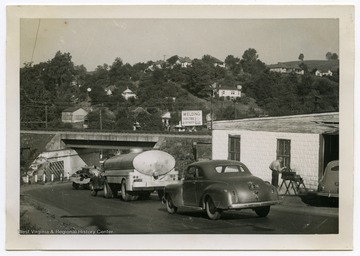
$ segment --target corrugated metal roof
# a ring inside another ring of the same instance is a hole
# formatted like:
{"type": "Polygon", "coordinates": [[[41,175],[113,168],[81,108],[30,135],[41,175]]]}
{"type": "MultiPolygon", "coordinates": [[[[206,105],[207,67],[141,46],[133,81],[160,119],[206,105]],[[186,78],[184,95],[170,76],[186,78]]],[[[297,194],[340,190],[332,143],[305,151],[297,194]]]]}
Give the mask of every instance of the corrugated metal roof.
{"type": "Polygon", "coordinates": [[[320,134],[339,134],[339,115],[338,111],[333,113],[312,114],[306,115],[299,115],[289,116],[273,117],[253,118],[236,120],[218,121],[213,121],[213,130],[243,130],[256,131],[279,132],[301,133],[320,134]]]}

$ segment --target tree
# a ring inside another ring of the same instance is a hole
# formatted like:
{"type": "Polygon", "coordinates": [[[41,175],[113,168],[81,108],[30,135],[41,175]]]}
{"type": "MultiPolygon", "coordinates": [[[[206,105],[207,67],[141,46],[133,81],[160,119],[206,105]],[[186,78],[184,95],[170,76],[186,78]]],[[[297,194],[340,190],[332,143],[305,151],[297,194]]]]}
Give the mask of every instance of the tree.
{"type": "Polygon", "coordinates": [[[228,55],[225,59],[225,64],[228,69],[234,73],[232,74],[236,74],[240,73],[241,68],[240,59],[237,57],[232,56],[234,55],[228,55]]]}
{"type": "Polygon", "coordinates": [[[245,62],[251,63],[254,62],[258,59],[258,55],[256,50],[252,48],[248,48],[250,49],[245,50],[242,56],[242,60],[245,62]]]}
{"type": "Polygon", "coordinates": [[[266,67],[265,63],[264,63],[258,59],[258,55],[256,50],[252,48],[250,48],[246,50],[242,56],[241,64],[244,71],[245,72],[252,74],[257,74],[263,72],[266,68],[266,67]]]}
{"type": "Polygon", "coordinates": [[[184,85],[185,89],[186,89],[191,93],[197,96],[201,97],[205,97],[209,96],[209,91],[207,91],[212,83],[212,78],[214,74],[213,71],[212,73],[214,67],[208,64],[201,60],[194,60],[192,65],[191,67],[187,69],[186,76],[187,74],[186,82],[184,85]]]}
{"type": "Polygon", "coordinates": [[[326,55],[326,59],[329,60],[332,58],[332,53],[331,52],[327,52],[326,55]]]}
{"type": "Polygon", "coordinates": [[[335,53],[333,53],[331,57],[332,60],[338,60],[338,55],[335,53]]]}
{"type": "Polygon", "coordinates": [[[303,61],[304,59],[304,55],[305,54],[301,53],[298,58],[299,60],[303,61]]]}
{"type": "Polygon", "coordinates": [[[75,73],[74,65],[72,61],[72,56],[68,53],[62,53],[58,51],[53,59],[49,61],[46,70],[47,75],[51,78],[52,82],[53,88],[58,94],[62,94],[63,93],[57,90],[61,87],[59,86],[63,86],[67,87],[70,86],[72,81],[73,81],[73,77],[75,73]]]}

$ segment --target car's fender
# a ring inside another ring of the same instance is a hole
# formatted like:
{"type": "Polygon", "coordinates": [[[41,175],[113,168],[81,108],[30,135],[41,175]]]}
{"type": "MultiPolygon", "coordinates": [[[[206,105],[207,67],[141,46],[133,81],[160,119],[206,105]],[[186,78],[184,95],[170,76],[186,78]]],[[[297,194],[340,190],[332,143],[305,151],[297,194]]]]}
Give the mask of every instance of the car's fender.
{"type": "Polygon", "coordinates": [[[228,209],[231,204],[230,194],[233,189],[231,184],[229,184],[221,182],[222,183],[217,183],[209,185],[204,191],[202,195],[200,200],[202,208],[206,209],[205,208],[205,202],[207,197],[210,196],[213,201],[216,207],[222,209],[228,209]]]}
{"type": "Polygon", "coordinates": [[[183,200],[183,182],[179,182],[181,183],[174,184],[170,184],[166,186],[165,185],[164,192],[165,199],[167,199],[168,196],[170,196],[172,201],[173,205],[177,207],[180,207],[184,205],[183,200]]]}

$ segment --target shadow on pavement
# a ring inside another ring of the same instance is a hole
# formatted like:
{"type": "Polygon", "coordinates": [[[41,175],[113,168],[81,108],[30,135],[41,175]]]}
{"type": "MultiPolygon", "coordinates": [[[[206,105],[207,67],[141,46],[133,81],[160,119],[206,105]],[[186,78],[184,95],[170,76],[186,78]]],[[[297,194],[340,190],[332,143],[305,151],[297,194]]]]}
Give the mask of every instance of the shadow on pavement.
{"type": "Polygon", "coordinates": [[[302,202],[303,202],[308,205],[318,207],[325,207],[338,208],[339,206],[339,202],[338,198],[333,198],[315,195],[300,195],[299,197],[301,198],[302,202]]]}

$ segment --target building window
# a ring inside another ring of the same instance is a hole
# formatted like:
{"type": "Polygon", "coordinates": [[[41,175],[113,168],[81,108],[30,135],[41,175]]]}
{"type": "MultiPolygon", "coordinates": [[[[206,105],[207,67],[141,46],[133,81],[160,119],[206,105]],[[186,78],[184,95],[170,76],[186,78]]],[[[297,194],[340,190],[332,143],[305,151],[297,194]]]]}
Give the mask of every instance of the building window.
{"type": "Polygon", "coordinates": [[[240,136],[238,135],[229,135],[228,144],[229,145],[228,150],[228,160],[235,160],[240,161],[240,136]]]}
{"type": "Polygon", "coordinates": [[[284,159],[283,164],[285,166],[290,167],[291,159],[291,142],[290,140],[282,139],[278,139],[277,142],[277,157],[281,157],[284,159]]]}

